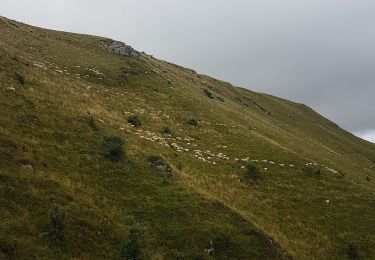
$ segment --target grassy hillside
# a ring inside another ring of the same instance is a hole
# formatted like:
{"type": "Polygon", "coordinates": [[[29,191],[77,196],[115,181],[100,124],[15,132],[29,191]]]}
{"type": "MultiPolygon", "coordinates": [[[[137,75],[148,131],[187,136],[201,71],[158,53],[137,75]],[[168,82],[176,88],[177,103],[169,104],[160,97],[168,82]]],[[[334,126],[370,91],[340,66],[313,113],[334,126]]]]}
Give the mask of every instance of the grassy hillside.
{"type": "Polygon", "coordinates": [[[142,259],[375,259],[375,145],[357,138],[302,104],[298,104],[269,95],[249,91],[141,53],[138,57],[125,57],[102,48],[112,41],[105,38],[47,30],[0,18],[0,220],[0,259],[119,259],[130,252],[139,252],[142,259]],[[134,115],[140,120],[141,126],[131,126],[127,120],[134,115]]]}

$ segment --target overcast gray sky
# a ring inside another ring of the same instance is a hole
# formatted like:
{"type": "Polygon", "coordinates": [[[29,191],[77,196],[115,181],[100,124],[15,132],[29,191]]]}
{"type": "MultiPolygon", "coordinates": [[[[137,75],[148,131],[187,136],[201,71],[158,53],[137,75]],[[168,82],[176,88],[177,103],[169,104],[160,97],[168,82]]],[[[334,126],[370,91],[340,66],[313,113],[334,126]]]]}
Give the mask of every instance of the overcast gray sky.
{"type": "Polygon", "coordinates": [[[106,36],[123,41],[139,50],[212,76],[252,90],[263,92],[306,104],[346,129],[375,143],[375,0],[369,0],[178,0],[53,0],[0,0],[0,15],[38,26],[68,31],[106,36]]]}

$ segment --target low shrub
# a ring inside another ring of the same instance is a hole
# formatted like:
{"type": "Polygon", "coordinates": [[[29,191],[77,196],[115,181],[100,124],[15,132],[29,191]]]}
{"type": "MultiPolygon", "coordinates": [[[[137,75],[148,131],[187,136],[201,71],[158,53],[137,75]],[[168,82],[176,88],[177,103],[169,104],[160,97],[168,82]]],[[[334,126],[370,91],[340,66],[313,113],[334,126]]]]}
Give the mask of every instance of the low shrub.
{"type": "Polygon", "coordinates": [[[186,122],[187,124],[193,126],[198,126],[198,120],[194,117],[192,116],[188,118],[187,117],[186,122]]]}
{"type": "Polygon", "coordinates": [[[63,243],[65,240],[64,229],[62,217],[59,207],[55,206],[54,206],[51,213],[50,221],[48,229],[48,236],[54,243],[59,244],[63,243]]]}
{"type": "Polygon", "coordinates": [[[104,139],[104,145],[103,143],[104,149],[104,157],[109,160],[115,162],[119,161],[123,158],[124,152],[123,146],[124,142],[123,141],[120,137],[114,136],[106,136],[104,139]]]}
{"type": "Polygon", "coordinates": [[[88,125],[92,130],[97,131],[99,129],[97,125],[94,117],[90,114],[89,113],[86,117],[86,120],[88,125]]]}
{"type": "Polygon", "coordinates": [[[218,234],[213,240],[213,250],[214,248],[213,255],[215,257],[224,257],[224,259],[228,258],[232,258],[234,255],[234,250],[235,246],[230,237],[226,234],[218,234]]]}
{"type": "Polygon", "coordinates": [[[304,173],[311,175],[320,176],[322,174],[322,170],[318,167],[312,166],[304,166],[302,169],[304,173]]]}
{"type": "Polygon", "coordinates": [[[244,175],[245,179],[255,181],[253,182],[258,182],[261,178],[260,172],[257,166],[253,164],[250,164],[246,165],[246,170],[244,175]]]}
{"type": "Polygon", "coordinates": [[[352,243],[350,243],[346,248],[346,253],[349,259],[359,259],[359,247],[356,245],[352,243]]]}
{"type": "Polygon", "coordinates": [[[171,129],[168,127],[163,127],[161,132],[164,134],[168,134],[171,135],[172,133],[171,129]]]}
{"type": "Polygon", "coordinates": [[[132,116],[128,117],[128,121],[127,119],[128,123],[129,123],[135,126],[135,127],[139,127],[143,125],[142,124],[140,120],[137,116],[132,116]]]}
{"type": "Polygon", "coordinates": [[[22,85],[24,85],[26,82],[25,77],[22,75],[16,72],[14,76],[17,81],[22,85]]]}
{"type": "Polygon", "coordinates": [[[141,229],[138,223],[137,224],[133,218],[129,218],[127,221],[127,229],[128,233],[123,242],[120,255],[121,259],[126,260],[136,260],[141,259],[141,248],[140,241],[141,229]]]}

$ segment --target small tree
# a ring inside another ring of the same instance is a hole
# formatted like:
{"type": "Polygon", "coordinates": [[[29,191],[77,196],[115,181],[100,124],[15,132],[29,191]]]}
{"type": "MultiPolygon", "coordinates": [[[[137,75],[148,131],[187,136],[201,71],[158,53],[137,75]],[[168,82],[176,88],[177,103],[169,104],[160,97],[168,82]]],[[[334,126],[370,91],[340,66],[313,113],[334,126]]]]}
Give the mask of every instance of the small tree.
{"type": "Polygon", "coordinates": [[[120,137],[114,136],[106,136],[104,139],[104,145],[103,143],[104,149],[104,157],[109,160],[115,162],[120,161],[122,158],[124,154],[123,143],[124,143],[122,139],[120,137]]]}
{"type": "Polygon", "coordinates": [[[54,206],[52,210],[51,215],[48,231],[48,235],[51,240],[56,243],[59,244],[63,243],[65,241],[64,230],[63,222],[60,210],[58,206],[54,206]]]}
{"type": "Polygon", "coordinates": [[[123,245],[121,251],[121,259],[126,260],[139,260],[140,258],[141,253],[140,238],[141,229],[138,223],[136,223],[134,219],[131,217],[128,219],[126,224],[127,226],[128,233],[123,242],[123,245]]]}

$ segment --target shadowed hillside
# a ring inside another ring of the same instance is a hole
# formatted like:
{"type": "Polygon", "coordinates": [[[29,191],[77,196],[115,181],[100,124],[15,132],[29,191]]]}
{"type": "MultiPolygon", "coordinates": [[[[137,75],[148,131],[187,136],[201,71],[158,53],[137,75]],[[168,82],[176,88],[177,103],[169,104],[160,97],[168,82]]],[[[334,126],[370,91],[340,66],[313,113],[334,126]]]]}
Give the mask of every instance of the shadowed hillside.
{"type": "Polygon", "coordinates": [[[249,91],[138,52],[122,43],[100,37],[53,31],[34,27],[0,17],[0,259],[245,259],[375,259],[375,145],[354,136],[306,106],[265,94],[249,91]]]}

